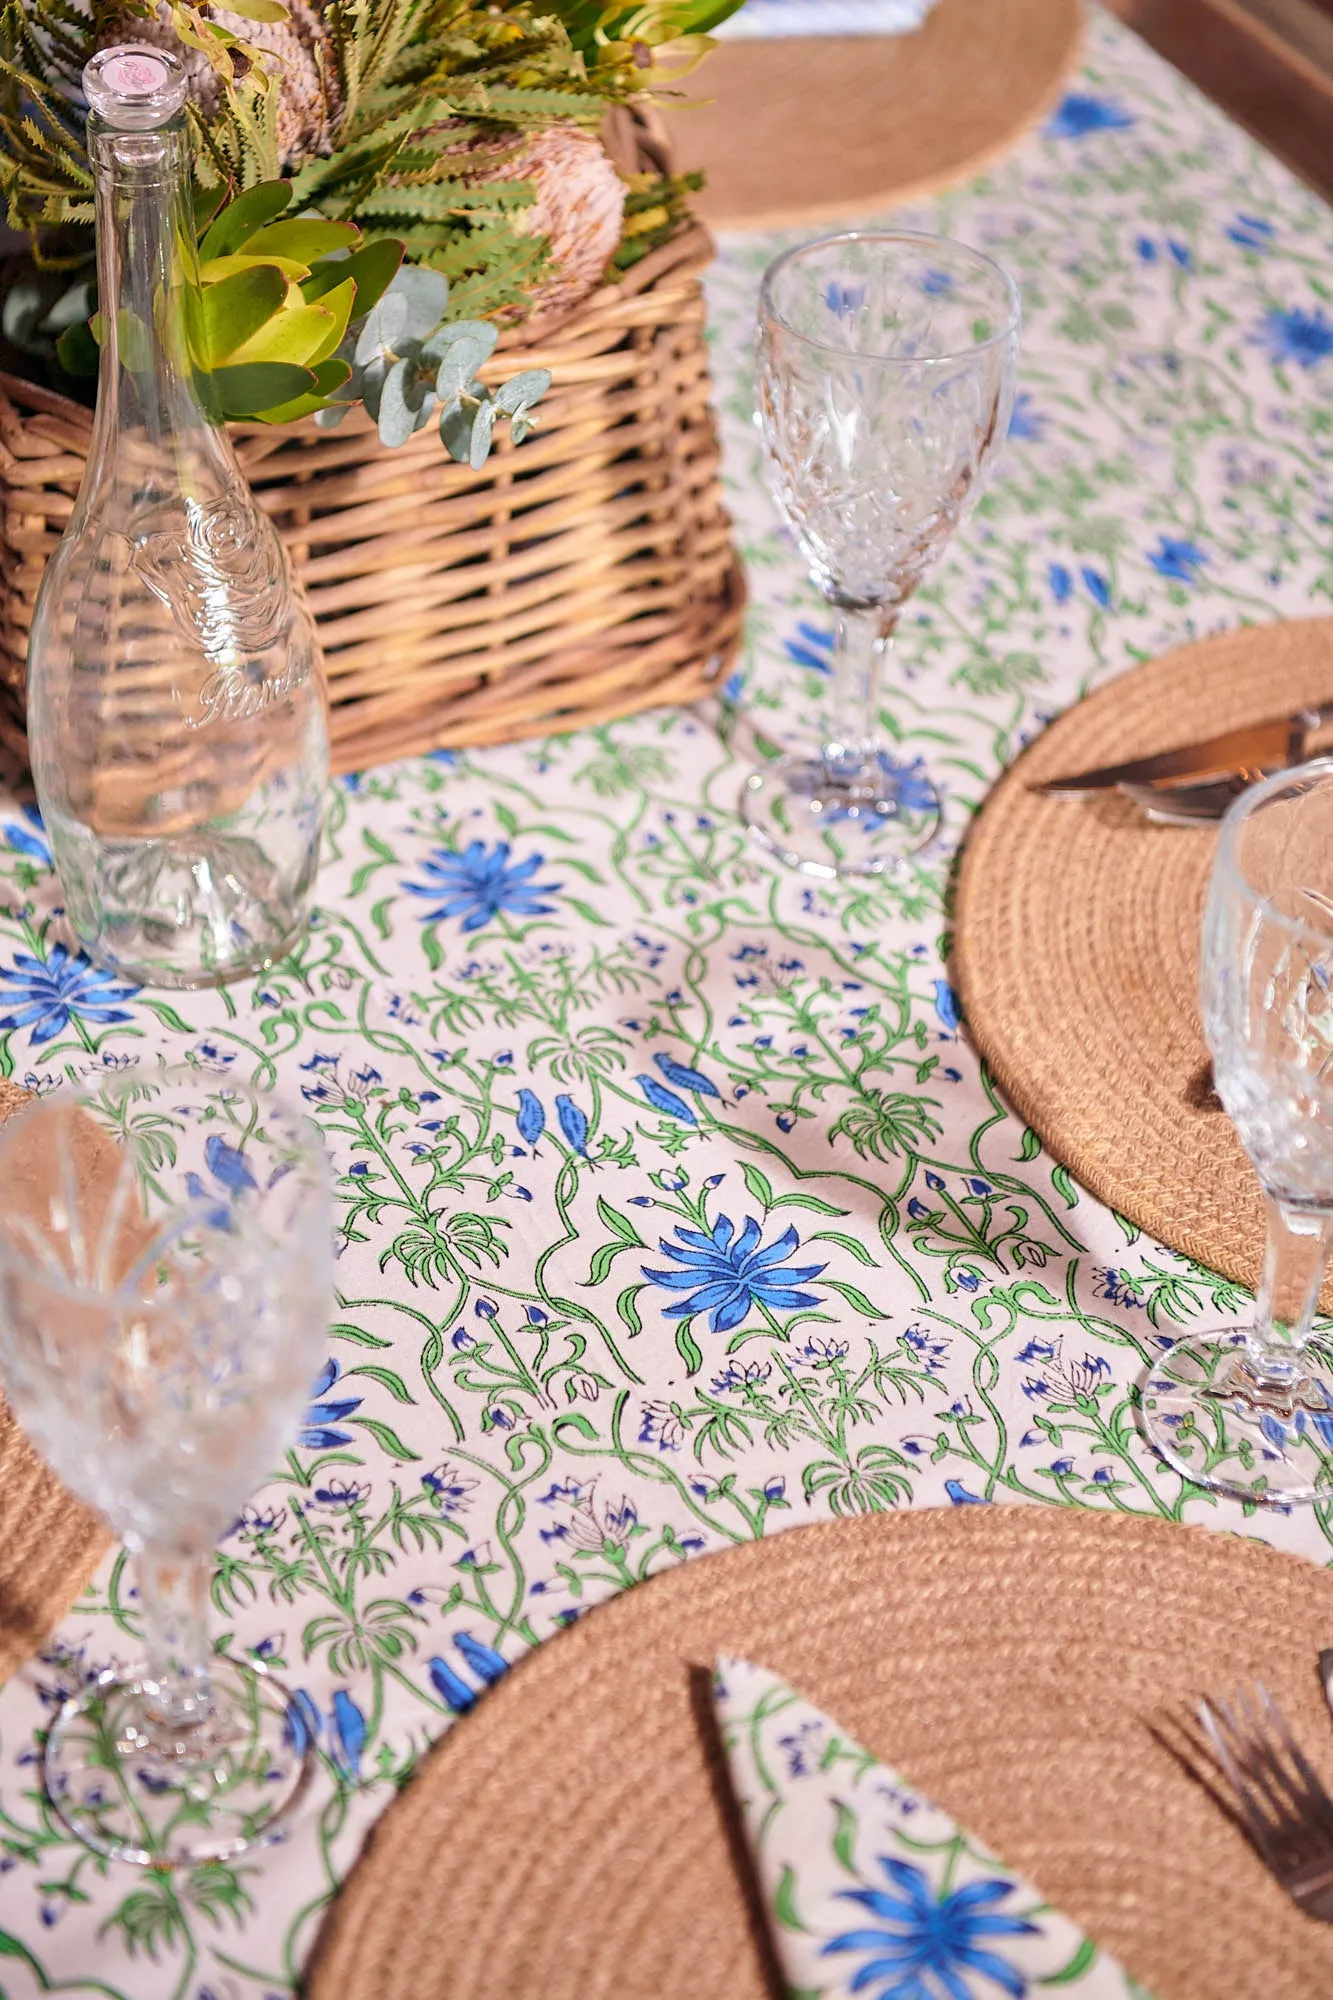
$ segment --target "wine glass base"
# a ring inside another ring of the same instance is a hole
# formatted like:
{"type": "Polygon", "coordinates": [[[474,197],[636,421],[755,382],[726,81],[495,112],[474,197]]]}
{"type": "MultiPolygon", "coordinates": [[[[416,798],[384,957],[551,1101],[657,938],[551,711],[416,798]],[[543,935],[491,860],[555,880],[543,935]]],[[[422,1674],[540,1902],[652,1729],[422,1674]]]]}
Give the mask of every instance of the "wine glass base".
{"type": "Polygon", "coordinates": [[[223,1861],[281,1838],[314,1773],[315,1752],[304,1727],[289,1727],[290,1692],[263,1667],[216,1658],[209,1664],[215,1704],[211,1717],[191,1730],[172,1733],[145,1720],[143,1680],[110,1668],[62,1706],[48,1733],[42,1762],[46,1792],[57,1815],[74,1836],[102,1855],[159,1870],[223,1861]]]}
{"type": "Polygon", "coordinates": [[[1288,1505],[1333,1497],[1333,1377],[1324,1354],[1313,1345],[1305,1351],[1305,1371],[1290,1384],[1274,1385],[1250,1372],[1247,1333],[1237,1330],[1223,1335],[1180,1340],[1149,1373],[1142,1392],[1143,1421],[1149,1442],[1173,1468],[1198,1485],[1247,1501],[1288,1505]]]}
{"type": "Polygon", "coordinates": [[[892,874],[929,842],[939,828],[941,799],[920,763],[900,764],[884,748],[788,755],[749,777],[742,792],[741,813],[752,834],[790,867],[827,879],[892,874]]]}

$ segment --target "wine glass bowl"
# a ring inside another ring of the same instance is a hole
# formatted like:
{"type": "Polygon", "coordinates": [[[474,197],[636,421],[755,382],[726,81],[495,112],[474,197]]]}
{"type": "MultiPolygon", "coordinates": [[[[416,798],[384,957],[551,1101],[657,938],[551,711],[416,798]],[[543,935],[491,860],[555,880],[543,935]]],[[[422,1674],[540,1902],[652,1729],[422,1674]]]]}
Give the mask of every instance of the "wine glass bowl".
{"type": "Polygon", "coordinates": [[[791,864],[821,875],[874,874],[894,868],[932,836],[939,819],[939,798],[923,773],[878,739],[877,681],[898,614],[978,495],[982,479],[1008,429],[1017,360],[1021,308],[1009,275],[980,253],[946,239],[897,231],[851,231],[798,246],[771,264],[760,291],[756,392],[770,488],[806,559],[813,581],[838,616],[831,705],[818,751],[786,757],[747,782],[742,807],[753,832],[791,864]]]}
{"type": "Polygon", "coordinates": [[[1333,1494],[1333,1376],[1310,1337],[1333,1242],[1333,760],[1278,774],[1242,795],[1223,822],[1209,886],[1202,931],[1200,998],[1216,1088],[1261,1183],[1267,1227],[1265,1262],[1253,1326],[1220,1336],[1179,1341],[1150,1373],[1143,1395],[1148,1436],[1169,1462],[1198,1482],[1249,1500],[1300,1501],[1333,1494]]]}
{"type": "Polygon", "coordinates": [[[196,1071],[135,1071],[98,1087],[46,1097],[3,1128],[0,1165],[8,1200],[0,1221],[0,1365],[14,1412],[67,1486],[101,1514],[139,1557],[139,1610],[149,1659],[141,1670],[111,1674],[67,1703],[49,1733],[44,1761],[51,1800],[73,1831],[102,1852],[163,1866],[222,1858],[271,1835],[310,1776],[302,1732],[287,1729],[286,1693],[262,1668],[213,1656],[205,1627],[212,1548],[292,1439],[320,1361],[332,1301],[328,1174],[319,1137],[304,1117],[240,1084],[196,1071]]]}

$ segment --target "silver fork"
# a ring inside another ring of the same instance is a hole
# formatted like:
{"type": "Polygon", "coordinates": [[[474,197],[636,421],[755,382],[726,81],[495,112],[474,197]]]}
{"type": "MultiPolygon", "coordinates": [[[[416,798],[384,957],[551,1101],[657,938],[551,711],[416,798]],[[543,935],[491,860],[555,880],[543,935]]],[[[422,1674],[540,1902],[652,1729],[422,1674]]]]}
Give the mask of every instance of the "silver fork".
{"type": "Polygon", "coordinates": [[[1149,821],[1166,825],[1191,825],[1218,821],[1223,817],[1230,804],[1255,782],[1258,774],[1244,772],[1192,783],[1156,786],[1125,781],[1118,786],[1119,791],[1142,809],[1149,821]]]}
{"type": "Polygon", "coordinates": [[[1299,1745],[1279,1707],[1262,1683],[1256,1683],[1253,1695],[1239,1689],[1231,1705],[1202,1701],[1198,1713],[1252,1842],[1281,1887],[1308,1916],[1333,1924],[1333,1802],[1299,1745]]]}

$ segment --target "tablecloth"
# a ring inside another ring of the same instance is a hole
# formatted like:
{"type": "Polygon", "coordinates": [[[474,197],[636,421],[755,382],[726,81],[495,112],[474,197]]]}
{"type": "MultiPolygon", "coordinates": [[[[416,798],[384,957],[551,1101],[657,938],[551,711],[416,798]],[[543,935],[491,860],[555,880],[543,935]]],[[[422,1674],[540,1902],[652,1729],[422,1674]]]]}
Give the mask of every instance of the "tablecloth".
{"type": "Polygon", "coordinates": [[[1178,1332],[1230,1324],[1248,1305],[1236,1288],[1138,1236],[1079,1190],[997,1098],[969,1045],[946,970],[949,858],[998,769],[1085,686],[1198,633],[1327,609],[1330,592],[1333,229],[1329,210],[1126,32],[1094,16],[1084,69],[1045,126],[994,172],[907,217],[982,245],[1022,280],[1026,326],[1020,395],[1003,464],[981,508],[905,617],[884,720],[948,795],[942,838],[904,881],[838,890],[780,872],[746,843],[733,811],[746,755],[797,734],[828,677],[830,621],[765,499],[751,414],[748,335],[759,273],[783,238],[725,239],[709,288],[729,493],[754,595],[744,656],[711,710],[660,713],[560,739],[376,769],[336,787],[315,927],[291,960],[235,990],[171,998],[129,990],[70,951],[39,824],[10,800],[0,812],[0,1055],[32,1087],[171,1057],[301,1094],[324,1128],[341,1203],[338,1311],[297,1449],[221,1542],[213,1596],[219,1643],[263,1658],[294,1684],[322,1756],[321,1794],[284,1848],[176,1880],[103,1864],[61,1835],[40,1801],[33,1738],[62,1688],[136,1650],[131,1577],[113,1558],[47,1653],[0,1696],[0,1993],[128,2000],[267,2000],[290,1994],[326,1902],[415,1756],[520,1655],[612,1592],[681,1561],[838,1512],[1008,1502],[1150,1512],[1247,1532],[1328,1561],[1328,1509],[1257,1517],[1188,1489],[1145,1450],[1134,1425],[1132,1384],[1178,1332]]]}

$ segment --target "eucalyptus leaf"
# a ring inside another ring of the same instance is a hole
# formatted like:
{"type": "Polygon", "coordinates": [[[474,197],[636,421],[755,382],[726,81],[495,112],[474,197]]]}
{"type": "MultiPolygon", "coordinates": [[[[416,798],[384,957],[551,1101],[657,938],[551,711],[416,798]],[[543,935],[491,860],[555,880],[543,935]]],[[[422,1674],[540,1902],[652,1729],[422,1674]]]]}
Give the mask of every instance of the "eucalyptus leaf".
{"type": "Polygon", "coordinates": [[[494,399],[499,410],[512,417],[530,409],[550,388],[552,377],[547,369],[532,369],[523,371],[511,378],[496,391],[494,399]]]}
{"type": "Polygon", "coordinates": [[[399,344],[407,330],[408,308],[406,299],[392,287],[367,317],[356,342],[354,358],[358,365],[368,366],[377,360],[397,352],[399,344]]]}
{"type": "Polygon", "coordinates": [[[332,431],[342,424],[351,407],[351,403],[334,400],[313,413],[313,421],[320,430],[332,431]]]}
{"type": "Polygon", "coordinates": [[[78,279],[64,290],[45,314],[40,326],[44,331],[60,335],[67,329],[86,323],[96,308],[97,288],[95,276],[85,276],[78,279]]]}
{"type": "Polygon", "coordinates": [[[442,330],[448,337],[436,377],[436,392],[442,403],[453,403],[463,396],[475,394],[475,374],[493,352],[497,336],[495,327],[460,321],[457,326],[442,330]]]}
{"type": "Polygon", "coordinates": [[[497,414],[495,402],[488,401],[480,405],[473,423],[468,462],[474,471],[479,471],[485,464],[490,453],[497,414]]]}
{"type": "Polygon", "coordinates": [[[42,293],[36,285],[26,280],[21,280],[11,286],[5,296],[0,317],[0,326],[6,339],[22,349],[31,351],[39,323],[44,315],[44,305],[42,293]]]}
{"type": "Polygon", "coordinates": [[[393,448],[403,444],[419,426],[417,421],[422,409],[422,397],[416,393],[416,373],[414,365],[408,359],[399,359],[386,373],[379,402],[378,423],[381,442],[387,447],[393,448]]]}
{"type": "Polygon", "coordinates": [[[474,422],[481,405],[472,397],[441,405],[439,427],[442,441],[451,458],[457,463],[470,464],[474,422]]]}
{"type": "Polygon", "coordinates": [[[449,296],[449,281],[442,273],[420,266],[401,267],[386,291],[382,306],[390,300],[401,300],[405,313],[404,330],[418,340],[424,339],[435,330],[447,309],[449,296]]]}

